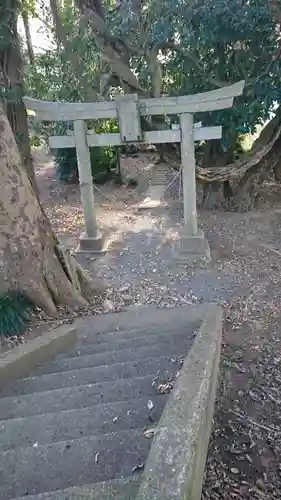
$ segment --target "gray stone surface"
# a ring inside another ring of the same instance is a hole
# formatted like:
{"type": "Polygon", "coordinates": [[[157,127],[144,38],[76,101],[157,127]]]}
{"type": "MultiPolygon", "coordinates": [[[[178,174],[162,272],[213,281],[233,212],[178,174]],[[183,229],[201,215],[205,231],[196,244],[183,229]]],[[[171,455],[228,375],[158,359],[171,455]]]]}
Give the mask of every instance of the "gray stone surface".
{"type": "MultiPolygon", "coordinates": [[[[9,387],[1,393],[4,396],[14,396],[52,390],[65,387],[74,387],[87,384],[110,381],[114,382],[116,379],[125,378],[140,377],[149,374],[153,375],[159,373],[162,375],[172,376],[181,366],[179,361],[173,362],[170,356],[164,356],[160,357],[136,361],[131,361],[120,363],[83,368],[56,373],[49,374],[30,377],[16,381],[9,387]]],[[[188,348],[182,353],[180,348],[180,355],[188,353],[188,348]]]]}
{"type": "Polygon", "coordinates": [[[218,368],[220,356],[222,328],[222,312],[219,307],[213,306],[213,311],[209,312],[192,347],[180,373],[178,380],[160,420],[146,465],[142,482],[136,500],[201,500],[202,484],[212,422],[217,383],[218,368]]]}
{"type": "Polygon", "coordinates": [[[47,332],[43,335],[33,339],[26,343],[20,345],[13,349],[8,351],[0,356],[0,389],[16,378],[21,377],[26,377],[38,364],[48,360],[52,360],[59,352],[63,352],[73,346],[77,340],[75,327],[72,325],[63,325],[50,332],[47,332]]]}
{"type": "Polygon", "coordinates": [[[12,396],[1,399],[0,406],[0,420],[21,417],[25,417],[75,409],[84,408],[91,406],[119,401],[131,400],[145,396],[151,397],[155,396],[155,389],[151,386],[155,375],[148,375],[146,376],[119,380],[101,383],[85,385],[81,386],[36,393],[22,396],[12,396]]]}
{"type": "Polygon", "coordinates": [[[211,259],[211,255],[209,245],[207,240],[202,230],[199,228],[197,235],[191,236],[186,234],[185,227],[181,232],[180,238],[175,244],[174,248],[175,254],[175,258],[188,263],[202,259],[205,259],[208,263],[211,259]]]}
{"type": "MultiPolygon", "coordinates": [[[[62,490],[58,490],[53,492],[34,495],[28,495],[28,500],[133,500],[136,496],[140,481],[141,475],[129,479],[116,480],[77,487],[70,488],[62,490]]],[[[18,498],[14,500],[26,500],[26,496],[18,498]]]]}
{"type": "MultiPolygon", "coordinates": [[[[151,346],[151,347],[155,346],[156,340],[154,335],[147,335],[147,332],[138,332],[138,336],[135,337],[118,340],[118,335],[112,336],[112,341],[99,343],[99,341],[95,342],[92,339],[90,343],[82,345],[78,345],[75,350],[72,350],[65,354],[65,358],[93,354],[101,354],[106,353],[110,356],[109,352],[113,352],[125,350],[132,348],[146,347],[151,346]]],[[[157,337],[157,344],[160,344],[167,349],[167,344],[171,346],[178,345],[179,339],[183,339],[182,333],[177,333],[171,334],[171,330],[168,330],[165,334],[161,329],[161,333],[157,337]]],[[[187,341],[195,336],[199,325],[197,324],[190,328],[185,328],[187,341]]]]}
{"type": "Polygon", "coordinates": [[[0,453],[0,498],[7,500],[13,499],[14,497],[41,493],[52,490],[61,489],[76,485],[77,486],[96,482],[131,476],[133,467],[145,462],[151,442],[143,437],[143,429],[126,431],[60,442],[44,446],[26,447],[0,453]]]}
{"type": "Polygon", "coordinates": [[[153,304],[140,307],[137,306],[126,309],[126,313],[122,311],[118,313],[112,313],[101,316],[95,316],[94,319],[90,316],[86,316],[76,321],[75,324],[78,331],[78,341],[95,342],[111,341],[114,335],[121,339],[143,336],[152,336],[164,333],[174,333],[183,332],[185,328],[190,329],[198,326],[202,321],[202,318],[207,310],[205,305],[196,304],[196,307],[185,303],[186,308],[182,308],[179,316],[179,308],[160,308],[153,304]],[[175,325],[172,320],[177,320],[175,325]]]}
{"type": "Polygon", "coordinates": [[[153,425],[151,418],[157,422],[160,417],[167,400],[167,395],[153,395],[153,400],[154,408],[150,412],[147,407],[149,396],[141,397],[136,399],[104,404],[81,409],[77,409],[54,413],[42,414],[26,418],[17,418],[0,421],[0,451],[22,447],[34,446],[35,443],[39,445],[50,444],[56,442],[77,439],[102,433],[108,433],[145,427],[153,425]]]}
{"type": "MultiPolygon", "coordinates": [[[[89,367],[95,367],[103,365],[106,357],[107,364],[113,364],[147,359],[160,357],[164,354],[173,357],[178,355],[180,344],[182,351],[184,357],[192,342],[194,333],[188,335],[184,332],[183,334],[176,334],[167,336],[163,338],[157,336],[157,344],[155,344],[155,338],[151,345],[147,345],[136,347],[126,348],[126,345],[122,347],[117,343],[117,349],[112,350],[101,353],[91,354],[83,354],[73,357],[59,359],[53,362],[45,363],[36,370],[37,375],[52,373],[89,367]]],[[[147,337],[143,340],[147,342],[147,337]]],[[[115,346],[110,344],[110,348],[115,346]]],[[[87,353],[87,350],[82,351],[87,353]]]]}
{"type": "MultiPolygon", "coordinates": [[[[27,378],[16,381],[0,393],[0,498],[6,500],[35,495],[34,500],[44,500],[43,492],[46,500],[84,499],[101,500],[135,500],[139,485],[112,487],[112,480],[130,478],[140,474],[148,456],[152,440],[144,435],[144,429],[156,428],[169,396],[157,394],[156,385],[179,375],[183,360],[196,340],[202,319],[212,306],[193,306],[162,310],[154,307],[134,308],[120,314],[110,314],[103,317],[87,318],[76,323],[79,335],[76,348],[68,352],[66,356],[59,355],[54,361],[40,366],[27,378]],[[141,466],[141,471],[133,472],[136,466],[141,466]],[[95,489],[92,483],[99,483],[95,489]],[[68,489],[75,486],[75,490],[68,489]]],[[[180,439],[173,453],[180,457],[180,439]]],[[[186,442],[184,436],[185,428],[181,427],[182,443],[186,442]]],[[[196,377],[190,377],[189,383],[196,385],[196,377]]],[[[189,391],[189,385],[184,385],[184,392],[189,391]]],[[[208,428],[209,418],[203,424],[208,428]]],[[[156,431],[152,452],[155,448],[156,431]]],[[[171,428],[176,426],[171,419],[171,428]]]]}
{"type": "Polygon", "coordinates": [[[90,237],[88,236],[84,233],[83,232],[79,239],[79,246],[77,250],[77,252],[82,252],[97,254],[103,255],[105,253],[106,249],[105,244],[105,239],[104,237],[100,232],[97,237],[90,237]]]}

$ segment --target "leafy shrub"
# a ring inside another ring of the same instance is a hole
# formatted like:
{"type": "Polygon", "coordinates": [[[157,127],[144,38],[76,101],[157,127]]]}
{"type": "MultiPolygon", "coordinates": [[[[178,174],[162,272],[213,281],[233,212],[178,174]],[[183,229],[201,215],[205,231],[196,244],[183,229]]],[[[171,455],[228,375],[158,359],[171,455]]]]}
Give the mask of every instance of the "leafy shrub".
{"type": "MultiPolygon", "coordinates": [[[[111,171],[116,165],[116,154],[114,148],[110,147],[95,147],[90,149],[90,153],[93,181],[96,183],[105,183],[111,176],[111,171]]],[[[66,148],[64,149],[59,149],[54,151],[55,160],[58,178],[65,182],[72,182],[78,180],[78,169],[76,153],[76,148],[66,148]]],[[[56,125],[56,135],[65,135],[70,128],[66,123],[56,125]]],[[[96,127],[96,133],[105,132],[104,127],[96,127]]],[[[112,131],[108,125],[106,132],[112,131]]]]}
{"type": "Polygon", "coordinates": [[[8,337],[22,333],[24,329],[25,324],[28,318],[28,314],[32,307],[31,303],[25,298],[23,294],[19,293],[6,293],[4,294],[0,294],[0,336],[2,335],[8,337]]]}

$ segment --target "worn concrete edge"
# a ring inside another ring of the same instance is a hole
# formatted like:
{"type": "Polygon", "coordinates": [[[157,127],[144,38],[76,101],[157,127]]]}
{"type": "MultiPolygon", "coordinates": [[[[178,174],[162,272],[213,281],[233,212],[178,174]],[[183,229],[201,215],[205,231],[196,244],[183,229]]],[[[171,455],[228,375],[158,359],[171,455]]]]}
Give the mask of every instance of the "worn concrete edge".
{"type": "Polygon", "coordinates": [[[75,250],[76,255],[77,254],[92,254],[93,256],[98,258],[103,256],[107,254],[108,251],[111,244],[111,241],[109,237],[110,236],[103,232],[99,232],[99,236],[96,238],[87,238],[83,232],[80,236],[78,244],[75,250]],[[82,241],[88,239],[90,243],[92,240],[93,246],[92,248],[83,248],[83,244],[82,241]]]}
{"type": "Polygon", "coordinates": [[[206,304],[184,305],[178,306],[171,308],[163,308],[152,305],[130,306],[117,313],[110,313],[98,316],[94,316],[94,322],[92,316],[77,319],[75,323],[79,336],[83,337],[85,331],[89,330],[91,335],[118,331],[122,329],[139,329],[154,325],[166,325],[167,321],[171,321],[178,318],[179,314],[182,315],[184,308],[187,312],[186,319],[187,324],[193,321],[202,321],[205,317],[206,313],[213,308],[213,304],[205,303],[206,304]]]}
{"type": "MultiPolygon", "coordinates": [[[[134,500],[135,496],[140,480],[140,476],[127,479],[117,479],[110,481],[71,487],[63,490],[59,490],[43,493],[36,495],[28,495],[28,500],[134,500]],[[131,497],[133,493],[134,497],[131,497]]],[[[24,500],[26,496],[24,497],[18,497],[14,500],[24,500]]]]}
{"type": "Polygon", "coordinates": [[[208,304],[206,314],[199,332],[181,370],[175,387],[170,396],[157,428],[146,464],[141,485],[136,500],[201,500],[204,471],[212,425],[213,412],[216,394],[221,346],[222,324],[222,309],[215,305],[208,304]]]}
{"type": "Polygon", "coordinates": [[[53,330],[45,332],[39,337],[28,340],[28,342],[15,347],[11,350],[0,356],[0,388],[17,378],[25,377],[29,375],[32,370],[41,363],[52,359],[58,354],[65,351],[75,345],[77,338],[76,328],[72,325],[62,325],[53,330]]]}

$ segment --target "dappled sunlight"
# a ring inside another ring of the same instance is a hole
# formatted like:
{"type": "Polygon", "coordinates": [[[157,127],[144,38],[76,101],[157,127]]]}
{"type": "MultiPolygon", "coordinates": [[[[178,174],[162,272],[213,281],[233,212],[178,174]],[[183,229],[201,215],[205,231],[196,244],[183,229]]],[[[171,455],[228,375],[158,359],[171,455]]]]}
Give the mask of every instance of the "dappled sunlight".
{"type": "MultiPolygon", "coordinates": [[[[99,186],[94,185],[94,191],[96,206],[96,216],[99,227],[106,235],[110,245],[114,245],[123,240],[124,234],[132,230],[132,223],[136,220],[138,212],[137,208],[143,192],[149,180],[154,164],[150,159],[155,156],[153,152],[148,155],[144,154],[133,157],[122,157],[122,172],[125,177],[135,177],[140,185],[135,189],[124,186],[115,186],[112,182],[99,186]]],[[[77,247],[79,237],[84,230],[84,222],[82,206],[80,196],[79,184],[64,184],[57,179],[55,165],[53,159],[44,148],[36,150],[34,154],[36,176],[42,203],[54,230],[64,244],[73,249],[77,247]]],[[[157,233],[156,220],[151,216],[146,216],[140,223],[140,227],[133,229],[134,232],[151,229],[157,233]]]]}

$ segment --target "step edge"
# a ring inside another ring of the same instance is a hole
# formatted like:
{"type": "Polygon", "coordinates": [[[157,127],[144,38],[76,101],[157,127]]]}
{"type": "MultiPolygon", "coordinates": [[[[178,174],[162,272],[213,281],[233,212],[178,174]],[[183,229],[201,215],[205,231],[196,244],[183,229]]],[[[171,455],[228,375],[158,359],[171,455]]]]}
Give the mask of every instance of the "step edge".
{"type": "MultiPolygon", "coordinates": [[[[40,414],[32,415],[25,417],[18,417],[0,420],[0,425],[6,425],[10,422],[17,422],[21,423],[23,420],[42,419],[46,416],[58,415],[62,414],[79,412],[90,410],[92,409],[96,411],[97,408],[108,407],[119,404],[124,404],[129,401],[139,401],[147,399],[148,400],[152,398],[148,395],[147,397],[143,396],[144,397],[127,400],[120,400],[107,403],[98,404],[96,405],[79,408],[74,408],[67,410],[61,410],[57,412],[53,412],[40,414]]],[[[159,399],[166,394],[161,394],[155,393],[154,399],[159,399]]],[[[1,453],[1,448],[0,451],[1,453]]]]}
{"type": "Polygon", "coordinates": [[[194,500],[200,500],[201,496],[205,465],[211,431],[218,376],[221,347],[223,315],[222,310],[218,305],[213,305],[207,309],[203,319],[203,323],[180,372],[176,385],[169,398],[157,427],[146,463],[139,491],[136,500],[183,500],[187,498],[194,500]]]}
{"type": "MultiPolygon", "coordinates": [[[[121,365],[124,366],[132,366],[132,361],[112,363],[110,364],[98,365],[95,367],[83,367],[73,370],[64,370],[60,372],[56,372],[39,375],[35,375],[28,377],[20,379],[20,382],[26,383],[30,380],[36,380],[40,381],[44,377],[57,376],[58,378],[63,374],[67,374],[71,377],[74,373],[78,375],[81,371],[86,372],[90,372],[94,368],[101,369],[101,367],[111,367],[113,368],[121,365]]],[[[146,361],[150,361],[157,360],[161,361],[168,360],[169,356],[153,356],[146,358],[146,361]]],[[[70,387],[80,387],[80,384],[76,385],[70,387]]],[[[119,377],[122,378],[135,378],[133,377],[119,377]]],[[[139,363],[143,362],[143,360],[138,360],[139,363]]],[[[39,392],[37,391],[33,393],[30,394],[35,394],[39,392]]],[[[86,384],[81,384],[82,385],[88,385],[86,384]]],[[[47,392],[45,391],[39,391],[42,392],[47,392]]]]}
{"type": "MultiPolygon", "coordinates": [[[[165,337],[169,335],[176,335],[177,333],[170,328],[158,334],[153,333],[149,333],[144,336],[140,336],[134,335],[140,332],[142,332],[144,327],[138,327],[140,328],[119,329],[111,333],[107,332],[99,333],[92,333],[88,334],[78,333],[77,342],[77,348],[82,348],[91,345],[95,345],[96,338],[99,340],[98,345],[104,345],[110,342],[115,342],[117,343],[127,339],[131,339],[140,338],[144,339],[150,337],[151,339],[154,335],[157,339],[160,337],[165,337]],[[108,338],[104,340],[104,336],[112,336],[112,338],[108,338]],[[115,338],[120,334],[121,334],[120,338],[115,338]],[[123,336],[124,332],[127,334],[123,336]]],[[[195,330],[199,330],[200,324],[196,328],[195,326],[197,322],[195,317],[193,321],[188,321],[181,326],[190,326],[190,323],[194,323],[195,330]]],[[[157,324],[154,324],[150,327],[157,327],[157,324]]]]}
{"type": "MultiPolygon", "coordinates": [[[[39,394],[43,394],[56,392],[63,391],[73,391],[74,389],[79,387],[80,392],[83,388],[88,388],[92,386],[95,386],[103,384],[102,382],[98,382],[94,383],[88,384],[83,384],[76,386],[53,389],[33,393],[29,393],[20,395],[15,395],[7,396],[0,398],[1,403],[6,401],[4,400],[17,400],[21,398],[27,398],[31,396],[35,397],[39,395],[39,394]]],[[[144,375],[139,377],[131,377],[119,379],[121,381],[138,380],[148,379],[152,377],[156,376],[156,372],[155,374],[144,375]]],[[[112,381],[107,381],[103,383],[113,384],[112,383],[112,381]]],[[[8,419],[1,419],[5,421],[8,419]]]]}
{"type": "Polygon", "coordinates": [[[15,347],[3,355],[0,356],[0,389],[4,387],[15,379],[24,377],[42,362],[47,361],[54,358],[58,353],[67,351],[65,349],[72,347],[77,340],[77,334],[76,327],[72,325],[62,325],[51,331],[47,331],[40,336],[30,340],[28,342],[15,347]]]}
{"type": "MultiPolygon", "coordinates": [[[[87,495],[86,498],[91,494],[91,490],[96,491],[97,488],[113,487],[112,492],[113,494],[120,493],[122,487],[130,486],[131,485],[136,488],[136,494],[139,487],[141,478],[132,476],[132,478],[114,479],[110,481],[106,481],[89,484],[85,484],[84,486],[75,486],[63,489],[48,492],[32,495],[28,495],[28,500],[56,500],[57,494],[65,494],[67,495],[72,494],[77,495],[76,500],[80,499],[83,500],[82,494],[87,495]],[[85,493],[82,492],[85,487],[89,492],[85,491],[85,493]]],[[[26,500],[27,496],[23,497],[17,497],[13,500],[26,500]]],[[[103,500],[103,496],[99,496],[99,500],[103,500]]],[[[98,494],[108,493],[105,491],[100,491],[102,492],[98,494]]],[[[112,495],[112,500],[115,498],[112,495]]],[[[135,500],[133,499],[127,499],[130,500],[135,500]]],[[[88,498],[91,500],[91,497],[88,498]]]]}
{"type": "MultiPolygon", "coordinates": [[[[113,352],[119,352],[114,350],[108,350],[110,351],[105,351],[94,353],[86,354],[71,356],[64,357],[57,360],[53,360],[52,363],[57,363],[59,368],[59,363],[66,362],[70,362],[70,360],[74,360],[78,359],[83,360],[94,358],[96,356],[107,356],[113,352]]],[[[148,345],[135,346],[137,347],[132,346],[126,349],[122,349],[123,353],[127,352],[128,356],[130,351],[134,351],[132,350],[138,351],[145,348],[150,349],[154,346],[148,345]]],[[[106,364],[102,364],[90,365],[89,367],[111,366],[115,364],[123,363],[124,361],[114,362],[106,364]]],[[[33,375],[36,376],[40,376],[53,374],[67,372],[71,371],[71,369],[65,369],[59,372],[56,371],[47,373],[42,373],[39,375],[33,375]]],[[[191,340],[195,338],[197,331],[193,331],[195,332],[191,335],[184,338],[187,340],[191,340]]],[[[184,333],[178,334],[174,333],[173,335],[180,337],[184,337],[184,333]]],[[[144,359],[158,358],[158,356],[150,356],[144,359]]],[[[162,342],[155,344],[161,348],[162,342]]],[[[168,341],[163,344],[168,345],[168,341]]],[[[84,367],[81,367],[76,369],[79,370],[84,367]]],[[[129,356],[129,361],[128,362],[132,361],[129,356]]],[[[86,365],[84,368],[88,368],[86,365]]],[[[26,377],[31,379],[32,377],[26,377]]],[[[56,366],[53,368],[56,369],[56,366]]],[[[159,337],[156,338],[159,339],[159,337]]]]}
{"type": "MultiPolygon", "coordinates": [[[[181,315],[184,309],[188,312],[187,321],[189,322],[197,319],[200,321],[204,315],[204,311],[209,308],[209,304],[187,304],[170,308],[159,307],[150,304],[143,306],[131,306],[121,311],[122,312],[109,313],[105,315],[94,316],[95,320],[91,326],[93,333],[102,334],[110,333],[110,330],[116,331],[117,329],[128,330],[128,322],[130,322],[130,329],[137,329],[145,327],[162,325],[161,323],[166,324],[167,318],[178,317],[179,312],[181,315]],[[153,321],[151,317],[152,313],[154,317],[153,321]]],[[[81,327],[81,329],[86,328],[91,316],[77,319],[74,323],[78,332],[81,327]]]]}
{"type": "MultiPolygon", "coordinates": [[[[138,427],[131,430],[131,434],[128,430],[122,430],[114,432],[88,436],[84,438],[83,437],[77,438],[58,441],[52,443],[44,444],[36,446],[36,452],[41,450],[58,446],[69,445],[74,444],[80,442],[82,447],[84,442],[89,442],[89,440],[95,440],[99,437],[107,439],[111,437],[117,435],[136,434],[143,432],[143,425],[142,427],[138,427]]],[[[34,446],[23,446],[15,449],[11,449],[0,451],[0,458],[5,458],[5,455],[12,454],[20,453],[21,450],[28,450],[26,449],[34,450],[34,446]]],[[[1,489],[1,484],[0,487],[1,489]]]]}

